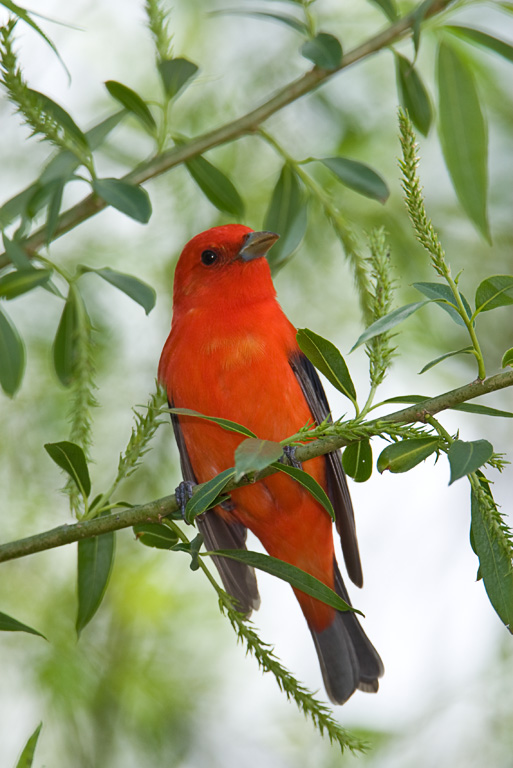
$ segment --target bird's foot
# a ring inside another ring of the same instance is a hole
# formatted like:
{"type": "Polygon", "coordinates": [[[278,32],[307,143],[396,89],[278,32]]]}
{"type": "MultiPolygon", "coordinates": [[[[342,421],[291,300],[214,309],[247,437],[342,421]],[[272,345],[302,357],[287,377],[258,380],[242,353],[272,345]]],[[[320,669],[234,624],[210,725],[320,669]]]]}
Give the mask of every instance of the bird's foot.
{"type": "Polygon", "coordinates": [[[182,481],[179,485],[175,490],[175,494],[176,500],[179,506],[182,517],[186,523],[187,521],[185,515],[186,506],[188,502],[192,497],[192,492],[193,488],[196,483],[189,481],[182,481]]]}
{"type": "Polygon", "coordinates": [[[284,454],[290,465],[298,469],[302,469],[302,465],[300,461],[296,459],[296,446],[285,445],[283,450],[284,454]]]}

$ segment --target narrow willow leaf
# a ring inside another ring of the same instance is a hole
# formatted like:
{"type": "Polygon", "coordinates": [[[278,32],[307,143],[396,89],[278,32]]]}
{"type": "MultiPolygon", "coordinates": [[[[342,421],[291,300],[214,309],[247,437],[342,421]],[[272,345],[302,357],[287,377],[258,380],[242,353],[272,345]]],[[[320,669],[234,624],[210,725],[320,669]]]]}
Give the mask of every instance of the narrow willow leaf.
{"type": "MultiPolygon", "coordinates": [[[[492,524],[491,516],[492,511],[472,489],[471,498],[471,544],[479,559],[479,577],[483,579],[484,585],[491,604],[506,627],[513,633],[513,570],[511,560],[508,556],[507,547],[503,546],[498,537],[505,535],[497,526],[492,524]]],[[[490,505],[494,507],[494,503],[490,493],[490,505]]]]}
{"type": "Polygon", "coordinates": [[[16,765],[16,768],[32,768],[34,756],[38,740],[42,727],[42,723],[40,723],[29,738],[16,765]]]}
{"type": "Polygon", "coordinates": [[[340,611],[352,611],[364,615],[359,611],[351,607],[336,593],[319,580],[297,567],[278,559],[261,553],[245,550],[228,549],[226,550],[216,550],[206,553],[213,556],[229,558],[266,572],[289,583],[293,587],[340,611]]]}
{"type": "Polygon", "coordinates": [[[273,272],[293,254],[303,240],[307,226],[307,209],[301,185],[297,175],[289,165],[285,164],[282,169],[276,185],[273,191],[263,226],[264,230],[274,232],[280,235],[280,239],[273,246],[268,256],[268,260],[273,272]]]}
{"type": "Polygon", "coordinates": [[[83,308],[82,298],[74,285],[70,285],[68,296],[60,320],[53,346],[53,355],[54,367],[58,377],[62,384],[67,387],[72,383],[77,356],[77,342],[80,320],[80,315],[83,308]]]}
{"type": "Polygon", "coordinates": [[[123,84],[116,81],[109,80],[104,83],[110,95],[138,119],[151,135],[155,134],[157,130],[157,126],[153,117],[146,103],[135,91],[123,84]]]}
{"type": "Polygon", "coordinates": [[[0,278],[0,298],[12,299],[35,288],[47,282],[52,273],[51,269],[38,269],[30,268],[28,269],[18,270],[9,273],[0,278]]]}
{"type": "Polygon", "coordinates": [[[401,104],[407,111],[410,118],[414,125],[424,136],[428,135],[432,120],[432,109],[429,95],[417,71],[409,60],[403,56],[395,53],[396,72],[396,76],[400,99],[401,104]]]}
{"type": "Polygon", "coordinates": [[[38,636],[42,637],[46,639],[44,635],[38,631],[22,623],[10,616],[0,611],[0,631],[19,631],[24,632],[38,636]]]}
{"type": "Polygon", "coordinates": [[[426,364],[419,372],[420,375],[429,370],[441,362],[451,357],[461,354],[468,354],[472,352],[473,348],[474,347],[470,346],[454,351],[448,352],[434,359],[426,364]]]}
{"type": "Polygon", "coordinates": [[[229,468],[218,475],[208,482],[203,484],[199,490],[195,493],[186,505],[185,518],[186,522],[191,523],[197,515],[201,514],[216,504],[219,497],[228,483],[234,479],[235,475],[235,468],[229,468]]]}
{"type": "Polygon", "coordinates": [[[435,437],[427,437],[425,438],[418,438],[406,439],[399,442],[392,443],[384,449],[378,458],[377,463],[377,470],[382,473],[387,470],[393,473],[401,473],[409,471],[423,461],[437,449],[439,445],[439,438],[435,437]]]}
{"type": "Polygon", "coordinates": [[[371,2],[379,7],[384,13],[389,20],[393,22],[398,18],[397,10],[395,5],[394,0],[371,0],[371,2]]]}
{"type": "Polygon", "coordinates": [[[308,26],[302,21],[288,14],[281,14],[269,12],[235,9],[228,9],[223,11],[215,12],[224,15],[241,15],[271,20],[279,22],[304,35],[308,35],[308,26]]]}
{"type": "Polygon", "coordinates": [[[508,366],[513,366],[513,348],[509,348],[504,354],[501,363],[501,367],[504,368],[508,366]]]}
{"type": "Polygon", "coordinates": [[[513,304],[513,276],[509,275],[496,275],[486,279],[478,286],[475,297],[476,309],[476,313],[491,310],[499,307],[513,304]]]}
{"type": "Polygon", "coordinates": [[[443,42],[439,45],[437,68],[437,76],[439,96],[439,132],[444,159],[460,202],[466,213],[486,239],[490,242],[490,233],[487,212],[487,133],[485,121],[481,108],[473,74],[468,66],[447,42],[443,42]]]}
{"type": "Polygon", "coordinates": [[[246,474],[252,472],[259,472],[278,460],[283,454],[283,446],[278,442],[252,438],[248,438],[239,444],[235,452],[235,482],[237,482],[246,474]]]}
{"type": "Polygon", "coordinates": [[[78,542],[78,571],[77,584],[78,604],[76,624],[77,635],[79,635],[95,614],[99,607],[104,596],[112,569],[114,557],[115,543],[114,533],[110,532],[101,536],[82,540],[78,542]]]}
{"type": "Polygon", "coordinates": [[[499,38],[497,38],[480,30],[462,25],[448,25],[443,28],[470,42],[474,43],[500,55],[510,62],[513,62],[513,46],[509,43],[499,38]]]}
{"type": "Polygon", "coordinates": [[[398,325],[419,309],[424,306],[431,303],[430,299],[426,301],[411,303],[397,309],[380,318],[369,326],[360,336],[350,351],[354,350],[370,339],[383,333],[398,325]]]}
{"type": "Polygon", "coordinates": [[[365,439],[351,444],[346,447],[342,455],[342,463],[345,473],[357,482],[366,482],[370,477],[372,473],[372,450],[369,439],[365,439]]]}
{"type": "Polygon", "coordinates": [[[101,268],[93,268],[81,265],[80,270],[84,273],[94,273],[100,276],[106,281],[120,290],[140,305],[148,316],[156,302],[156,292],[150,285],[131,275],[113,270],[109,267],[101,268]]]}
{"type": "Polygon", "coordinates": [[[162,411],[184,416],[204,419],[215,423],[221,426],[225,429],[231,431],[250,437],[256,438],[257,437],[253,432],[242,425],[227,419],[209,416],[200,413],[191,409],[174,407],[172,408],[163,408],[162,411]]]}
{"type": "Polygon", "coordinates": [[[238,192],[229,178],[221,171],[201,156],[197,156],[186,162],[186,167],[194,180],[212,204],[221,211],[235,216],[241,219],[244,215],[244,203],[238,192]]]}
{"type": "Polygon", "coordinates": [[[43,446],[54,462],[72,478],[83,495],[88,497],[91,490],[91,483],[85,455],[83,449],[78,445],[69,441],[62,441],[55,443],[48,443],[43,446]]]}
{"type": "Polygon", "coordinates": [[[308,472],[298,468],[276,462],[272,466],[279,471],[289,475],[295,480],[306,488],[316,501],[321,504],[333,520],[335,520],[335,514],[330,500],[324,490],[308,472]]]}
{"type": "Polygon", "coordinates": [[[319,161],[329,168],[344,185],[361,194],[378,201],[384,204],[389,196],[389,190],[387,184],[379,174],[366,164],[348,158],[338,157],[333,157],[329,158],[324,158],[319,161]]]}
{"type": "Polygon", "coordinates": [[[46,224],[46,231],[45,235],[47,244],[51,243],[57,228],[59,215],[61,210],[65,181],[61,179],[57,181],[53,184],[53,191],[50,200],[48,204],[46,224]]]}
{"type": "Polygon", "coordinates": [[[13,397],[20,386],[25,368],[25,346],[15,326],[5,313],[0,308],[0,384],[7,395],[13,397]]]}
{"type": "Polygon", "coordinates": [[[448,456],[451,472],[449,483],[450,485],[457,480],[475,471],[485,464],[491,457],[493,453],[493,446],[486,440],[482,439],[469,442],[457,440],[451,444],[448,452],[448,456]]]}
{"type": "Polygon", "coordinates": [[[85,135],[72,119],[68,112],[46,95],[32,89],[28,89],[29,93],[36,97],[45,112],[62,127],[84,153],[89,153],[90,149],[88,141],[85,135]]]}
{"type": "Polygon", "coordinates": [[[329,341],[310,330],[305,328],[298,330],[296,337],[299,347],[312,363],[334,386],[354,403],[356,402],[356,392],[346,364],[339,350],[329,341]]]}
{"type": "Polygon", "coordinates": [[[165,525],[154,523],[143,523],[132,527],[137,540],[146,546],[161,549],[171,549],[178,543],[178,537],[172,530],[165,525]]]}
{"type": "Polygon", "coordinates": [[[319,68],[329,70],[333,70],[340,66],[342,59],[342,47],[338,39],[330,34],[321,32],[314,37],[303,44],[301,48],[301,54],[319,68]]]}
{"type": "MultiPolygon", "coordinates": [[[[513,418],[513,413],[477,404],[461,403],[461,404],[450,406],[449,410],[457,410],[477,414],[498,417],[502,417],[513,418]]],[[[429,396],[413,395],[407,395],[387,399],[383,403],[397,403],[416,404],[421,403],[429,399],[429,396]]]]}
{"type": "MultiPolygon", "coordinates": [[[[31,262],[22,246],[14,240],[10,240],[3,232],[3,241],[6,253],[11,262],[19,269],[29,269],[33,268],[31,262]]],[[[1,216],[1,210],[0,212],[0,218],[1,216]]]]}
{"type": "MultiPolygon", "coordinates": [[[[464,321],[456,307],[456,300],[450,286],[444,283],[430,282],[417,282],[412,285],[427,297],[436,300],[437,306],[446,311],[457,324],[465,327],[464,321]]],[[[472,311],[467,299],[460,293],[460,297],[465,308],[469,320],[472,315],[472,311]]]]}
{"type": "Polygon", "coordinates": [[[197,65],[184,58],[176,58],[158,61],[158,68],[166,94],[171,99],[177,96],[179,92],[198,71],[197,65]]]}
{"type": "Polygon", "coordinates": [[[141,223],[147,223],[151,217],[152,209],[150,199],[146,190],[139,185],[131,184],[116,178],[104,178],[102,179],[94,179],[92,184],[94,192],[107,203],[121,212],[141,223]]]}

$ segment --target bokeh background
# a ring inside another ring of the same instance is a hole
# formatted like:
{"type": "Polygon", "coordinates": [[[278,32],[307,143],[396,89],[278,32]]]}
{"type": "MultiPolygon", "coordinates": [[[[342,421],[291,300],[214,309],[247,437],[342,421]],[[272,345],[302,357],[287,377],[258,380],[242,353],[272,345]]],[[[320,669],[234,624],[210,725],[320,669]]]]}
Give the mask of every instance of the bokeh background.
{"type": "MultiPolygon", "coordinates": [[[[1,633],[0,765],[11,768],[35,725],[44,721],[34,765],[84,768],[179,767],[326,768],[333,766],[445,768],[508,768],[513,744],[513,659],[511,638],[488,603],[469,543],[470,498],[464,480],[448,488],[448,464],[428,461],[404,476],[375,475],[364,485],[351,484],[366,582],[353,601],[366,615],[365,628],[383,657],[387,672],[375,697],[358,693],[335,715],[344,726],[368,737],[372,749],[364,756],[343,755],[321,737],[237,643],[228,622],[219,614],[215,594],[200,573],[191,573],[187,556],[145,549],[128,530],[118,535],[116,563],[104,603],[78,642],[74,631],[76,548],[72,545],[1,566],[0,609],[41,630],[49,641],[18,633],[1,633]]],[[[109,208],[51,245],[50,258],[65,265],[110,266],[136,275],[156,287],[159,301],[149,317],[129,299],[92,276],[84,278],[86,301],[95,326],[99,409],[95,409],[93,482],[98,491],[110,483],[131,430],[134,404],[144,404],[153,388],[159,354],[170,326],[173,267],[183,244],[195,233],[228,220],[205,199],[182,167],[147,184],[155,213],[144,227],[109,208]]],[[[329,84],[270,119],[265,127],[297,158],[341,154],[365,161],[386,176],[392,195],[384,207],[341,187],[326,175],[319,177],[360,238],[376,224],[388,230],[397,288],[397,304],[417,300],[412,281],[435,279],[409,227],[398,180],[397,100],[393,56],[385,51],[335,77],[329,84]]],[[[51,50],[24,24],[18,29],[20,59],[29,84],[62,104],[85,130],[116,108],[102,82],[117,79],[151,99],[159,87],[142,0],[81,1],[41,0],[36,11],[62,23],[39,19],[70,70],[71,82],[51,50]]],[[[24,384],[15,399],[0,401],[0,537],[4,542],[69,521],[61,476],[44,451],[42,443],[67,439],[67,395],[53,373],[50,348],[63,304],[38,290],[10,304],[11,313],[27,344],[28,360],[24,384]]],[[[200,75],[176,103],[172,115],[177,131],[191,136],[243,114],[309,66],[298,54],[300,39],[288,28],[258,18],[214,14],[233,3],[175,0],[170,18],[175,51],[200,65],[200,75]]],[[[511,105],[507,66],[503,59],[466,47],[475,66],[489,124],[491,247],[480,238],[459,207],[444,167],[435,130],[420,142],[426,204],[464,291],[471,295],[482,278],[512,271],[511,194],[511,105]]],[[[304,244],[275,280],[280,302],[293,322],[332,339],[346,356],[363,327],[351,274],[339,243],[317,207],[312,206],[304,244]]],[[[419,377],[417,373],[428,360],[467,343],[445,314],[430,306],[408,320],[397,339],[400,354],[382,390],[382,398],[411,393],[434,395],[471,380],[476,374],[469,358],[455,358],[419,377]]],[[[311,638],[289,587],[261,573],[262,608],[253,618],[263,640],[272,644],[284,664],[323,698],[324,691],[311,638]]],[[[260,228],[282,161],[256,137],[246,137],[207,156],[229,174],[246,201],[248,226],[260,228]]],[[[5,100],[0,102],[0,182],[2,203],[34,180],[51,149],[33,138],[5,100]]],[[[161,427],[143,466],[124,487],[122,496],[137,504],[171,493],[180,478],[171,427],[161,427]]],[[[340,36],[347,51],[382,27],[384,18],[371,3],[318,0],[319,27],[340,36]]],[[[128,121],[112,135],[99,157],[99,174],[119,176],[151,152],[151,143],[135,121],[128,121]]],[[[499,452],[511,447],[511,427],[507,420],[447,413],[442,423],[466,439],[488,438],[499,452]]],[[[490,374],[499,370],[501,352],[513,343],[511,313],[505,308],[483,315],[480,324],[490,374]]],[[[458,18],[511,38],[511,14],[492,3],[465,10],[458,18]]],[[[424,35],[417,65],[433,95],[435,34],[424,35]]],[[[365,354],[359,350],[346,359],[363,401],[368,387],[365,354]]],[[[494,492],[504,511],[511,509],[511,469],[493,474],[494,492]]],[[[487,404],[512,410],[510,391],[488,397],[487,404]]],[[[348,404],[327,386],[335,415],[345,413],[348,404]]],[[[79,200],[88,190],[78,182],[66,202],[79,200]]],[[[411,54],[411,42],[397,48],[411,54]]],[[[270,2],[251,5],[267,11],[270,2]]]]}

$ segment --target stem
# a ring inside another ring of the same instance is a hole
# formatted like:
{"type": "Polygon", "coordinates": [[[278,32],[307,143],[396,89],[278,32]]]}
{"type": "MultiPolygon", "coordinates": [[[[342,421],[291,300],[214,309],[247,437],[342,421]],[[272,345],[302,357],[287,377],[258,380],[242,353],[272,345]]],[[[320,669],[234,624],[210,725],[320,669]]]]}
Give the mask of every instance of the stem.
{"type": "MultiPolygon", "coordinates": [[[[314,67],[299,78],[285,86],[266,102],[243,116],[214,130],[201,135],[185,145],[175,147],[152,158],[124,176],[121,180],[134,184],[141,184],[213,148],[253,132],[268,118],[285,107],[330,79],[339,72],[355,63],[372,55],[400,40],[410,33],[416,22],[416,11],[397,21],[361,45],[344,55],[338,68],[330,71],[314,67]]],[[[59,218],[53,239],[58,238],[95,214],[107,207],[107,203],[95,195],[91,194],[63,213],[59,218]]],[[[23,246],[30,256],[39,248],[46,244],[47,236],[46,226],[43,226],[24,241],[23,246]]],[[[446,9],[455,0],[440,0],[427,11],[425,18],[435,15],[446,9]]],[[[0,256],[0,268],[11,262],[3,252],[0,256]]]]}
{"type": "MultiPolygon", "coordinates": [[[[0,545],[0,562],[15,559],[73,542],[129,527],[144,522],[161,522],[162,518],[183,519],[174,494],[115,514],[69,525],[64,525],[27,538],[0,545]]],[[[482,380],[477,379],[469,384],[367,423],[369,429],[376,425],[377,433],[382,432],[383,423],[405,424],[419,422],[425,423],[432,415],[479,396],[508,387],[513,386],[513,369],[482,380]]],[[[297,446],[296,456],[299,461],[304,462],[312,458],[332,452],[354,441],[354,437],[350,439],[339,436],[332,436],[297,446]]],[[[228,492],[235,487],[246,485],[250,482],[246,480],[226,487],[228,492]]],[[[275,472],[271,467],[259,473],[262,478],[275,472]]]]}
{"type": "Polygon", "coordinates": [[[470,336],[478,365],[478,373],[479,379],[484,380],[486,377],[486,372],[483,355],[480,346],[475,330],[472,319],[468,317],[467,312],[464,306],[457,285],[450,274],[450,270],[448,267],[444,276],[452,291],[458,307],[460,316],[462,317],[470,336]]]}

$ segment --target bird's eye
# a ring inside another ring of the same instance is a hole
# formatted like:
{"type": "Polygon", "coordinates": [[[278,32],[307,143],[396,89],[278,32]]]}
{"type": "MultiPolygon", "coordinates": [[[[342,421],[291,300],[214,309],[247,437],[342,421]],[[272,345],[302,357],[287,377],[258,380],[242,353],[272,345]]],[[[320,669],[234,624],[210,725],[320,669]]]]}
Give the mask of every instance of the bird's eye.
{"type": "Polygon", "coordinates": [[[215,251],[211,250],[204,250],[201,255],[201,260],[204,265],[209,266],[215,263],[218,259],[218,255],[215,251]]]}

